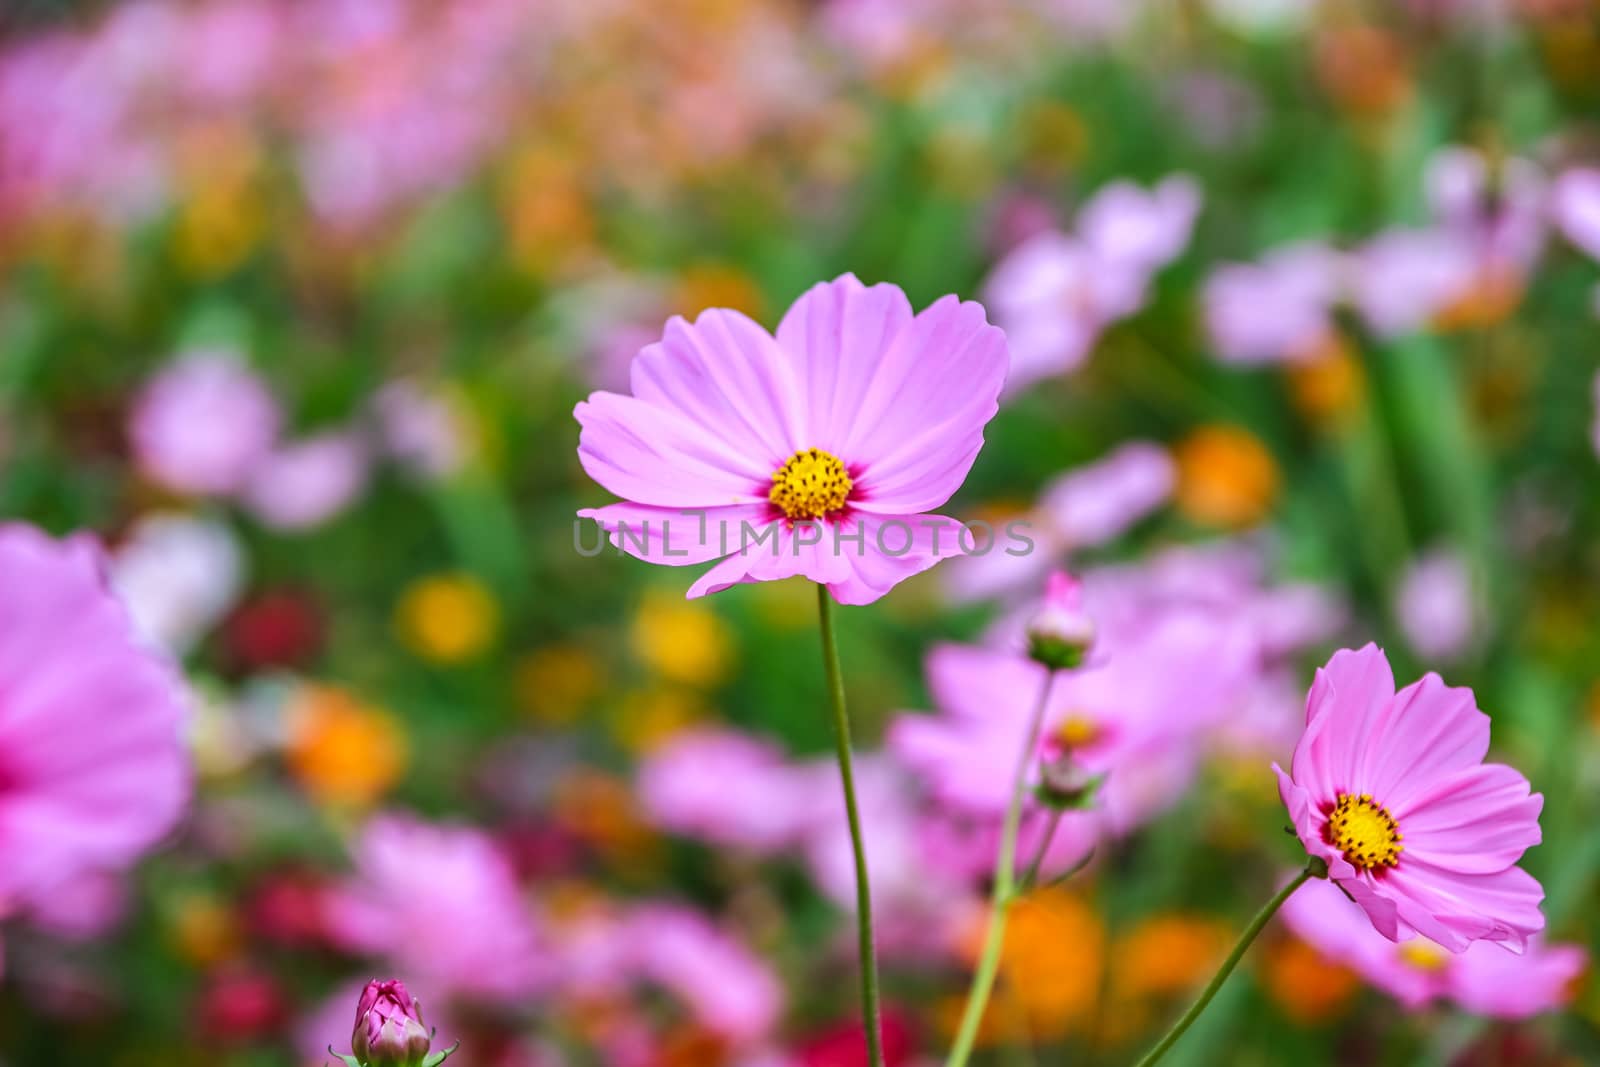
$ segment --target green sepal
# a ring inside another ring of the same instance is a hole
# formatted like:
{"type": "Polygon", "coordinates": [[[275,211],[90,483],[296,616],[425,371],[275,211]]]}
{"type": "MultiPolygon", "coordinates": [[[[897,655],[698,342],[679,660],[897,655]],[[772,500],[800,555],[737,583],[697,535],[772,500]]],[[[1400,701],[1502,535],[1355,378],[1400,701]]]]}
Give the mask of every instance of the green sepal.
{"type": "Polygon", "coordinates": [[[1065,791],[1052,787],[1046,783],[1041,783],[1035,790],[1036,798],[1040,804],[1057,811],[1089,810],[1094,806],[1099,790],[1106,778],[1106,773],[1090,776],[1081,787],[1070,791],[1065,791]]]}
{"type": "Polygon", "coordinates": [[[459,1048],[459,1040],[449,1048],[442,1051],[430,1054],[423,1062],[421,1067],[436,1067],[443,1062],[459,1048]]]}
{"type": "Polygon", "coordinates": [[[347,1067],[365,1067],[354,1055],[339,1054],[329,1045],[328,1052],[336,1058],[343,1062],[347,1067]]]}

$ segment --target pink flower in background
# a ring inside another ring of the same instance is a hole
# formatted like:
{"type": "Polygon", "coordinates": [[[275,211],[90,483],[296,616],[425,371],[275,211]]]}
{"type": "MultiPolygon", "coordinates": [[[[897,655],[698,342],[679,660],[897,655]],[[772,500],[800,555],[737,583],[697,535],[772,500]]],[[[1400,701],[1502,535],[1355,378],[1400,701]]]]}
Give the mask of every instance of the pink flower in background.
{"type": "Polygon", "coordinates": [[[1515,864],[1541,837],[1538,819],[1543,800],[1520,773],[1505,765],[1483,763],[1489,744],[1489,718],[1477,709],[1470,689],[1448,688],[1432,673],[1398,693],[1384,652],[1370,644],[1358,651],[1341,650],[1318,672],[1307,701],[1306,726],[1294,753],[1290,775],[1274,764],[1284,804],[1308,853],[1327,862],[1331,879],[1364,909],[1374,928],[1394,942],[1421,935],[1457,953],[1477,939],[1500,941],[1520,952],[1544,924],[1541,885],[1515,864]]]}
{"type": "Polygon", "coordinates": [[[418,477],[427,480],[447,478],[457,472],[466,461],[468,450],[466,429],[448,399],[410,380],[400,379],[383,386],[374,397],[372,404],[383,446],[389,455],[418,477]]]}
{"type": "Polygon", "coordinates": [[[1395,599],[1395,615],[1412,649],[1429,661],[1451,660],[1463,654],[1471,644],[1481,617],[1467,561],[1457,552],[1449,549],[1436,549],[1421,556],[1412,563],[1402,578],[1395,599]]]}
{"type": "Polygon", "coordinates": [[[1033,542],[1031,550],[1015,556],[998,546],[986,554],[966,556],[952,562],[945,573],[945,589],[957,601],[986,598],[1035,588],[1045,573],[1076,551],[1109,543],[1166,503],[1175,485],[1175,466],[1168,452],[1157,444],[1136,441],[1124,444],[1098,460],[1060,475],[1043,487],[1037,507],[1025,517],[1027,537],[1033,542]]]}
{"type": "Polygon", "coordinates": [[[294,531],[309,529],[329,521],[350,505],[366,487],[370,463],[367,444],[354,432],[330,432],[280,446],[262,459],[253,471],[243,492],[243,502],[262,523],[277,530],[294,531]]]}
{"type": "Polygon", "coordinates": [[[262,381],[231,352],[199,351],[185,355],[162,369],[137,397],[128,428],[136,462],[145,475],[173,490],[196,494],[228,494],[240,489],[274,444],[280,420],[279,408],[262,381]]]}
{"type": "Polygon", "coordinates": [[[638,791],[643,812],[656,826],[722,847],[743,848],[765,853],[782,849],[796,842],[817,819],[814,783],[797,773],[776,747],[754,738],[729,731],[699,730],[680,734],[650,754],[638,773],[638,791]]]}
{"type": "Polygon", "coordinates": [[[547,960],[532,917],[522,900],[509,860],[489,836],[469,827],[426,824],[400,814],[372,818],[355,847],[356,877],[330,900],[328,919],[334,937],[345,946],[382,959],[442,995],[514,1003],[533,994],[547,980],[547,960]]]}
{"type": "Polygon", "coordinates": [[[1525,272],[1543,250],[1550,185],[1542,169],[1530,160],[1513,156],[1492,160],[1476,149],[1449,145],[1435,153],[1428,161],[1423,180],[1430,212],[1437,225],[1467,241],[1481,269],[1525,272]]]}
{"type": "Polygon", "coordinates": [[[1415,1011],[1445,999],[1474,1014],[1505,1019],[1521,1019],[1559,1009],[1571,1000],[1573,984],[1587,964],[1587,952],[1577,945],[1547,945],[1538,936],[1530,940],[1526,953],[1513,953],[1503,946],[1478,940],[1455,954],[1422,937],[1396,944],[1376,931],[1364,912],[1331,883],[1315,880],[1298,889],[1282,908],[1282,918],[1294,934],[1329,959],[1350,967],[1371,983],[1415,1011]]]}
{"type": "Polygon", "coordinates": [[[1106,326],[1136,311],[1144,301],[1153,275],[1181,254],[1188,242],[1202,199],[1193,178],[1174,175],[1148,191],[1123,181],[1103,187],[1079,212],[1076,235],[1048,229],[1021,243],[998,264],[984,285],[984,296],[1010,343],[1013,363],[1006,389],[1010,394],[1039,379],[1078,368],[1106,326]]]}
{"type": "Polygon", "coordinates": [[[1561,174],[1553,184],[1550,207],[1554,222],[1570,242],[1592,258],[1600,261],[1600,169],[1578,168],[1561,174]]]}
{"type": "MultiPolygon", "coordinates": [[[[1198,738],[1224,715],[1256,668],[1258,649],[1247,630],[1202,612],[1175,609],[1146,623],[1138,634],[1103,631],[1088,665],[1056,676],[1043,722],[1039,757],[1044,760],[1066,751],[1087,773],[1107,775],[1100,797],[1111,830],[1125,833],[1168,806],[1190,782],[1199,758],[1198,738]]],[[[1044,669],[1014,649],[947,645],[936,648],[928,659],[928,681],[939,715],[903,714],[889,728],[888,746],[946,804],[969,813],[993,817],[1003,812],[1010,798],[1010,777],[1034,701],[1042,685],[1044,669]]]]}
{"type": "Polygon", "coordinates": [[[23,524],[0,527],[0,697],[0,853],[0,908],[42,898],[83,875],[125,867],[172,830],[189,797],[189,763],[180,734],[186,701],[182,682],[170,664],[147,648],[136,633],[127,612],[106,587],[99,550],[83,539],[58,542],[23,524]]]}
{"type": "Polygon", "coordinates": [[[961,484],[983,443],[983,427],[994,414],[1007,363],[1005,338],[977,305],[946,296],[915,317],[903,292],[890,284],[867,287],[849,275],[810,289],[788,310],[774,337],[738,312],[715,308],[691,323],[673,318],[662,341],[643,350],[633,364],[631,396],[598,391],[575,409],[582,429],[578,456],[592,479],[629,502],[579,512],[599,522],[619,548],[651,562],[675,565],[721,560],[688,590],[693,598],[738,584],[801,575],[825,585],[837,601],[858,605],[876,600],[901,581],[959,551],[957,523],[924,513],[945,503],[961,484]],[[702,522],[684,510],[704,511],[702,522]]]}
{"type": "Polygon", "coordinates": [[[1472,246],[1458,234],[1440,229],[1392,229],[1375,236],[1354,253],[1350,276],[1352,302],[1373,330],[1383,336],[1396,336],[1418,330],[1430,324],[1436,315],[1471,287],[1480,270],[1472,246]]]}
{"type": "Polygon", "coordinates": [[[1231,264],[1218,267],[1205,282],[1203,297],[1207,328],[1218,358],[1225,362],[1247,364],[1286,362],[1308,358],[1325,342],[1333,330],[1332,311],[1343,286],[1344,262],[1337,252],[1320,244],[1289,245],[1274,251],[1255,264],[1231,264]]]}
{"type": "Polygon", "coordinates": [[[730,1040],[748,1043],[769,1034],[779,1020],[785,999],[782,985],[771,969],[743,945],[724,933],[696,911],[669,904],[648,904],[636,910],[628,919],[628,932],[640,977],[669,991],[689,1008],[699,1023],[730,1040]]]}

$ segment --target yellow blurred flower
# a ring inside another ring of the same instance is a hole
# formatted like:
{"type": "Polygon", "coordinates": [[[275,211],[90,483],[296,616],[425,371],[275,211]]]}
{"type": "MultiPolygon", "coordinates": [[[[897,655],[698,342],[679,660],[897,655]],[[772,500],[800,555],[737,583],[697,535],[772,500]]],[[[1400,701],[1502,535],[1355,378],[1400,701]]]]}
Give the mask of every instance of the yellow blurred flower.
{"type": "Polygon", "coordinates": [[[1078,112],[1062,102],[1047,99],[1036,101],[1026,108],[1021,118],[1023,151],[1028,164],[1035,169],[1048,174],[1067,170],[1080,163],[1087,151],[1089,142],[1088,127],[1078,112]]]}
{"type": "Polygon", "coordinates": [[[207,278],[223,274],[240,264],[253,249],[266,229],[266,212],[260,187],[261,151],[252,132],[240,124],[225,122],[206,122],[184,131],[178,142],[177,158],[180,181],[184,188],[175,229],[175,255],[180,266],[193,277],[207,278]]]}
{"type": "Polygon", "coordinates": [[[582,715],[605,687],[603,667],[589,651],[579,644],[568,642],[542,647],[522,657],[514,668],[513,686],[518,707],[535,720],[552,725],[570,724],[582,715]]]}
{"type": "Polygon", "coordinates": [[[285,757],[291,773],[307,793],[323,804],[361,808],[375,802],[397,782],[409,762],[409,743],[398,721],[389,713],[365,703],[341,688],[310,684],[302,688],[289,709],[289,736],[285,757]]]}
{"type": "Polygon", "coordinates": [[[664,689],[632,693],[624,699],[612,727],[612,731],[618,742],[630,751],[639,754],[651,751],[688,727],[706,720],[710,712],[704,701],[694,694],[680,689],[664,689]]]}
{"type": "Polygon", "coordinates": [[[240,934],[233,912],[222,899],[211,893],[195,891],[178,894],[171,902],[169,917],[169,938],[176,954],[193,965],[209,967],[237,955],[240,947],[240,934]]]}
{"type": "Polygon", "coordinates": [[[1324,1022],[1338,1015],[1359,988],[1359,978],[1345,966],[1328,961],[1313,948],[1295,938],[1286,938],[1271,945],[1263,956],[1262,983],[1267,992],[1289,1018],[1300,1025],[1312,1025],[1324,1022]]]}
{"type": "Polygon", "coordinates": [[[396,626],[402,642],[420,658],[433,663],[451,665],[475,658],[487,649],[495,639],[500,624],[497,602],[484,584],[467,574],[443,574],[417,580],[403,592],[396,610],[396,626]]]}
{"type": "Polygon", "coordinates": [[[670,681],[701,687],[714,686],[726,677],[733,658],[733,642],[728,626],[705,601],[689,601],[667,593],[653,592],[647,594],[636,612],[630,630],[630,645],[638,659],[657,674],[670,681]]]}
{"type": "Polygon", "coordinates": [[[691,319],[707,308],[727,308],[739,311],[753,318],[759,318],[763,312],[765,304],[760,290],[754,280],[734,266],[715,263],[703,263],[687,267],[679,277],[671,303],[673,312],[691,319]]]}
{"type": "Polygon", "coordinates": [[[1177,444],[1174,453],[1178,469],[1175,503],[1179,511],[1193,522],[1235,529],[1250,526],[1262,520],[1273,506],[1279,490],[1280,476],[1275,461],[1260,440],[1239,426],[1217,425],[1202,427],[1177,444]]]}
{"type": "Polygon", "coordinates": [[[1322,425],[1337,425],[1359,407],[1365,392],[1365,369],[1344,337],[1331,332],[1305,359],[1288,364],[1285,373],[1290,397],[1296,408],[1308,421],[1322,425]]]}

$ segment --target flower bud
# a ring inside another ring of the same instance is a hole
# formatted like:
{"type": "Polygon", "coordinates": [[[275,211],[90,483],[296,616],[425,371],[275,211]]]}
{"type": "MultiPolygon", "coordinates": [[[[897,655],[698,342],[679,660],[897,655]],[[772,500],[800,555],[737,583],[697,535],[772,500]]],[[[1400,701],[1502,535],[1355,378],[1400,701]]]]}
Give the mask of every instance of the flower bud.
{"type": "Polygon", "coordinates": [[[420,1004],[412,998],[400,980],[374,981],[367,983],[358,1005],[357,1019],[351,1041],[356,1060],[365,1067],[421,1067],[429,1058],[431,1035],[422,1020],[420,1004]]]}
{"type": "Polygon", "coordinates": [[[1042,760],[1040,764],[1040,778],[1036,793],[1040,802],[1056,810],[1083,810],[1093,807],[1105,775],[1091,773],[1074,759],[1070,751],[1063,751],[1056,756],[1042,760]]]}
{"type": "Polygon", "coordinates": [[[1051,670],[1071,669],[1081,665],[1096,636],[1096,629],[1093,621],[1081,607],[1081,584],[1067,573],[1057,571],[1048,578],[1043,605],[1027,626],[1028,656],[1051,670]]]}

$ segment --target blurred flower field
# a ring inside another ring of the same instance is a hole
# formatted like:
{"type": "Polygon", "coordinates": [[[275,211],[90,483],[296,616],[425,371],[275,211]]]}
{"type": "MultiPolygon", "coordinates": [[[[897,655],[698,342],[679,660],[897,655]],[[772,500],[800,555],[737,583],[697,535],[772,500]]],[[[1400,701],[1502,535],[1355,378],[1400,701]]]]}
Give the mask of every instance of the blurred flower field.
{"type": "Polygon", "coordinates": [[[1600,1062],[1600,993],[1590,980],[1600,859],[1600,4],[1573,0],[130,0],[16,5],[0,27],[0,1067],[422,1063],[427,1045],[465,1067],[923,1067],[1168,1064],[1568,1065],[1600,1062]],[[771,559],[706,544],[705,515],[779,530],[771,559]],[[836,640],[854,752],[851,811],[841,790],[829,649],[836,640]],[[858,812],[875,929],[864,960],[850,816],[858,812]],[[1157,1043],[1219,969],[1239,963],[1168,1052],[1157,1043]],[[805,527],[877,545],[850,560],[804,544],[805,527]],[[876,970],[882,1025],[866,1027],[858,983],[876,970]],[[629,526],[701,508],[692,518],[629,542],[629,526]],[[1276,912],[1230,956],[1257,910],[1281,889],[1276,912]]]}

